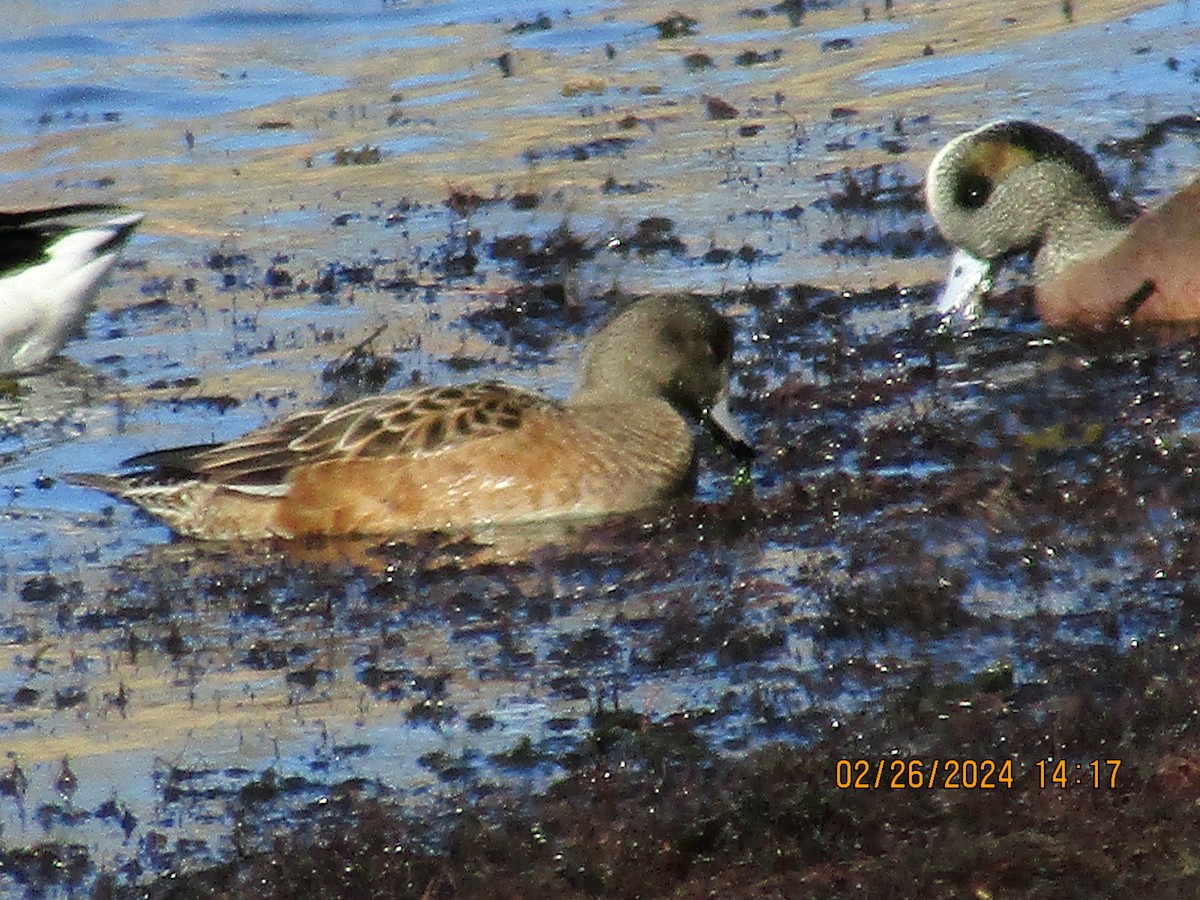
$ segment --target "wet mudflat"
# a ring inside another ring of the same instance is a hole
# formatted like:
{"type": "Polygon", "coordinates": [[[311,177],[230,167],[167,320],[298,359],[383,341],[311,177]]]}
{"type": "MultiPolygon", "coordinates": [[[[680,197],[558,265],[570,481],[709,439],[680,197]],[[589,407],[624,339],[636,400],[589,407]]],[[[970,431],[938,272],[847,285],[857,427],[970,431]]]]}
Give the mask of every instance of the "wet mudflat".
{"type": "Polygon", "coordinates": [[[1186,893],[1195,860],[1197,608],[1197,337],[1122,333],[1103,340],[1049,334],[1032,319],[1019,272],[968,339],[936,334],[931,303],[946,251],[923,209],[919,184],[929,155],[950,136],[995,116],[1033,117],[1093,147],[1120,192],[1150,203],[1198,170],[1196,11],[1186,4],[1079,9],[1069,22],[1060,4],[892,7],[710,4],[691,22],[667,6],[498,7],[486,16],[451,3],[215,13],[197,2],[167,13],[115,7],[94,34],[64,18],[28,26],[37,39],[8,48],[26,80],[0,99],[7,206],[106,198],[147,212],[147,222],[81,340],[56,369],[9,386],[0,402],[0,628],[0,847],[4,890],[24,895],[617,896],[1096,896],[1134,889],[1186,893]],[[113,470],[122,458],[155,447],[227,438],[287,411],[415,383],[495,378],[566,394],[583,336],[623,297],[665,288],[707,293],[738,325],[735,408],[760,449],[749,470],[706,444],[696,498],[663,513],[559,533],[432,537],[408,542],[219,546],[178,540],[130,508],[62,481],[64,472],[113,470]]]}

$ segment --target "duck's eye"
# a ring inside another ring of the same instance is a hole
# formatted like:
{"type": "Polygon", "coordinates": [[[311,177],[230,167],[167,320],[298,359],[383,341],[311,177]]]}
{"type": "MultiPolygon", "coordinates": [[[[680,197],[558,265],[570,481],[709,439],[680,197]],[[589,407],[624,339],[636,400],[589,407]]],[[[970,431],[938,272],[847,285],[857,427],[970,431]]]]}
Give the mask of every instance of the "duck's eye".
{"type": "Polygon", "coordinates": [[[971,210],[979,209],[987,202],[994,188],[994,182],[989,178],[977,173],[964,173],[957,181],[955,192],[955,201],[961,207],[971,210]]]}

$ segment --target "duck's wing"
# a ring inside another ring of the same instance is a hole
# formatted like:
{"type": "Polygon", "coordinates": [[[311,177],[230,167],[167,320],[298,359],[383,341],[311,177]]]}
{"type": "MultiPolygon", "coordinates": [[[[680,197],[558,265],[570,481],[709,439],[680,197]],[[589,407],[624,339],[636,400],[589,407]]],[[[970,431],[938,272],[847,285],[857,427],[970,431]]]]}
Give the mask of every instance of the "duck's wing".
{"type": "Polygon", "coordinates": [[[201,480],[250,491],[272,493],[285,491],[290,474],[298,468],[326,462],[360,459],[407,458],[432,455],[467,442],[519,428],[532,411],[560,408],[560,404],[542,395],[502,384],[492,382],[416,390],[366,398],[333,409],[302,412],[272,423],[225,444],[191,446],[151,452],[127,460],[125,465],[156,470],[156,474],[171,479],[201,480]]]}
{"type": "Polygon", "coordinates": [[[19,211],[0,211],[0,274],[37,263],[45,258],[49,246],[65,233],[85,226],[67,221],[76,216],[91,213],[121,211],[121,207],[113,204],[95,203],[84,203],[19,211]]]}

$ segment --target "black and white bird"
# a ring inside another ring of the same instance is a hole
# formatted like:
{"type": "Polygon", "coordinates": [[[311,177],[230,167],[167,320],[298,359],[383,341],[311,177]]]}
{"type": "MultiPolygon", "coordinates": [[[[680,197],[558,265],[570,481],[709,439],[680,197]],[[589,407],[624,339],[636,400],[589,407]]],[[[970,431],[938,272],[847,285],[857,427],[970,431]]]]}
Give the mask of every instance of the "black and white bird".
{"type": "Polygon", "coordinates": [[[79,334],[98,290],[143,216],[132,212],[92,224],[77,224],[71,221],[84,214],[111,213],[120,208],[109,204],[75,204],[17,212],[0,212],[0,374],[18,374],[37,369],[58,353],[71,338],[79,334]]]}

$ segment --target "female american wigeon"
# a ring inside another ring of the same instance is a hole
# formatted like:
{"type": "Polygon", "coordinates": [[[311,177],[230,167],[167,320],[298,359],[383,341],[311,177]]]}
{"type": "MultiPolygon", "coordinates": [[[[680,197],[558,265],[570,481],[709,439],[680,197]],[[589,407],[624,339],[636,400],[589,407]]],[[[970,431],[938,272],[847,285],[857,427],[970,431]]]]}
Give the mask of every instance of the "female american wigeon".
{"type": "Polygon", "coordinates": [[[1200,322],[1200,179],[1130,223],[1119,214],[1096,163],[1083,148],[1050,129],[1020,120],[992,123],[953,139],[937,153],[929,167],[925,188],[928,207],[943,236],[958,249],[938,307],[944,314],[966,305],[994,266],[1010,256],[1032,249],[1037,313],[1050,326],[1101,329],[1128,322],[1140,324],[1200,322]]]}
{"type": "Polygon", "coordinates": [[[144,471],[121,476],[81,476],[78,480],[136,503],[185,536],[216,540],[276,537],[377,535],[606,515],[651,507],[686,492],[694,476],[693,437],[687,416],[708,421],[736,451],[749,449],[727,406],[732,345],[732,325],[700,299],[676,296],[641,299],[617,314],[588,340],[574,396],[564,403],[533,392],[493,382],[414,390],[363,399],[336,408],[297,413],[225,444],[188,447],[148,453],[126,461],[144,471]]]}
{"type": "Polygon", "coordinates": [[[17,374],[31,371],[43,365],[62,349],[69,339],[77,334],[106,275],[116,263],[121,250],[142,218],[141,214],[127,214],[86,226],[73,221],[83,214],[115,210],[108,204],[78,204],[17,212],[0,212],[0,373],[17,374]]]}

